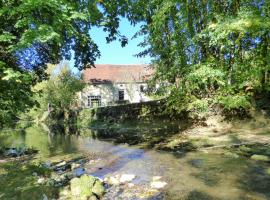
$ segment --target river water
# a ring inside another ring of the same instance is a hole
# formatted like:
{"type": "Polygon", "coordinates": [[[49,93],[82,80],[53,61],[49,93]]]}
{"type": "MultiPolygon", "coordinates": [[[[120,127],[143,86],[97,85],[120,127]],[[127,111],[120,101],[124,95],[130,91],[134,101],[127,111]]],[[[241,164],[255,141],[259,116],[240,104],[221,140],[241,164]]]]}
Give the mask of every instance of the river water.
{"type": "Polygon", "coordinates": [[[53,134],[46,131],[40,127],[31,127],[23,131],[6,131],[0,134],[0,146],[16,146],[25,145],[29,147],[33,147],[39,150],[38,157],[44,160],[64,155],[75,154],[91,155],[96,160],[86,166],[87,173],[103,178],[119,174],[133,174],[137,176],[133,181],[134,184],[148,187],[152,181],[153,177],[160,176],[160,180],[168,184],[160,191],[164,194],[164,199],[203,200],[209,200],[213,199],[222,200],[265,200],[270,199],[270,167],[269,163],[252,160],[242,157],[232,156],[221,150],[204,151],[184,153],[182,152],[172,153],[160,151],[143,149],[136,145],[130,146],[126,144],[117,144],[110,140],[95,139],[87,134],[85,136],[53,134]]]}

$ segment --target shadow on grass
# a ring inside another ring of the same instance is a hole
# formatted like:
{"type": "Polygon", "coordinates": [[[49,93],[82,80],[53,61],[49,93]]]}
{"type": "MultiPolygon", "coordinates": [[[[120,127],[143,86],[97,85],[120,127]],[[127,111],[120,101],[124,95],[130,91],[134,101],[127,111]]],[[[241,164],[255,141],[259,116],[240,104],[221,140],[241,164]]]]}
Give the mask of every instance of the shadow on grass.
{"type": "Polygon", "coordinates": [[[33,200],[38,199],[43,199],[45,194],[49,199],[57,198],[59,193],[58,188],[54,188],[53,186],[39,185],[37,182],[38,177],[34,176],[32,172],[36,172],[40,176],[49,176],[51,172],[46,169],[41,168],[33,164],[28,163],[24,163],[20,161],[13,161],[9,162],[0,164],[0,199],[29,199],[33,200]]]}

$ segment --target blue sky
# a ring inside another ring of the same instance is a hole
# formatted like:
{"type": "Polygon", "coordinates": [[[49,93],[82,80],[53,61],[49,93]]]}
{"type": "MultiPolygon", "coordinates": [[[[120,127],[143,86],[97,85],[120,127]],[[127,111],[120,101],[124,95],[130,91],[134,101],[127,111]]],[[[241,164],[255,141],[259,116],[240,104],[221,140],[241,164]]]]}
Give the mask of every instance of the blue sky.
{"type": "Polygon", "coordinates": [[[101,55],[100,59],[97,59],[96,64],[149,64],[150,62],[150,57],[138,58],[133,55],[137,54],[143,50],[142,48],[137,46],[142,40],[144,38],[138,38],[131,40],[132,36],[139,30],[140,25],[136,25],[135,27],[131,25],[130,24],[127,19],[122,18],[120,24],[120,29],[119,29],[121,34],[126,36],[129,40],[128,44],[124,47],[122,49],[120,42],[117,40],[107,44],[106,39],[107,33],[106,33],[100,28],[94,27],[90,32],[91,36],[98,46],[101,53],[101,55]]]}

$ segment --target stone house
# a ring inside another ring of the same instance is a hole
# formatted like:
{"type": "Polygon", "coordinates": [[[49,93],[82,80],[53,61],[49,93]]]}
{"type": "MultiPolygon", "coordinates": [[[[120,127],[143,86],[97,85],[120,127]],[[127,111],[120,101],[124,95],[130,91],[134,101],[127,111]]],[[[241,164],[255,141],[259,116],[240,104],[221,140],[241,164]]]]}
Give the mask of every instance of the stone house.
{"type": "Polygon", "coordinates": [[[80,106],[84,108],[88,108],[121,104],[126,103],[132,103],[143,102],[151,100],[146,94],[147,87],[147,81],[153,73],[153,70],[146,65],[103,65],[105,64],[99,65],[97,64],[95,68],[86,69],[82,73],[83,79],[87,85],[79,94],[79,98],[80,106]]]}

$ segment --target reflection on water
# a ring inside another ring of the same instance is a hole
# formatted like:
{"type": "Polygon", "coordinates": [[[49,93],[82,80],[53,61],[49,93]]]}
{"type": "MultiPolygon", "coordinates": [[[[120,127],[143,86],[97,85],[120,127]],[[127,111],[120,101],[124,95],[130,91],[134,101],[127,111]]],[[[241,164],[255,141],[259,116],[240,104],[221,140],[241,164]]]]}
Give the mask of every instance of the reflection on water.
{"type": "MultiPolygon", "coordinates": [[[[93,154],[98,155],[99,161],[96,163],[89,163],[87,166],[87,172],[103,178],[104,176],[126,173],[131,174],[135,174],[137,178],[133,182],[137,184],[148,185],[154,176],[161,176],[163,181],[169,183],[165,189],[166,199],[201,200],[265,200],[270,199],[270,167],[269,163],[255,161],[240,157],[238,158],[227,156],[221,150],[212,152],[192,152],[184,154],[171,153],[140,149],[135,146],[121,145],[117,145],[111,142],[99,140],[96,132],[81,130],[83,136],[67,135],[46,132],[41,127],[31,127],[22,132],[12,132],[0,134],[0,146],[14,146],[23,144],[40,150],[39,155],[42,157],[48,157],[73,153],[93,154]],[[93,134],[96,138],[88,136],[93,134]]],[[[131,138],[138,133],[132,133],[134,134],[131,138]]],[[[128,134],[122,133],[126,136],[128,134]]]]}
{"type": "Polygon", "coordinates": [[[30,127],[23,131],[13,131],[3,132],[0,136],[0,146],[12,147],[16,147],[24,145],[28,147],[32,147],[40,151],[39,152],[40,156],[48,157],[57,155],[61,154],[76,153],[77,151],[76,135],[65,135],[57,133],[50,132],[50,133],[46,132],[42,127],[36,126],[32,126],[34,127],[30,127]]]}

